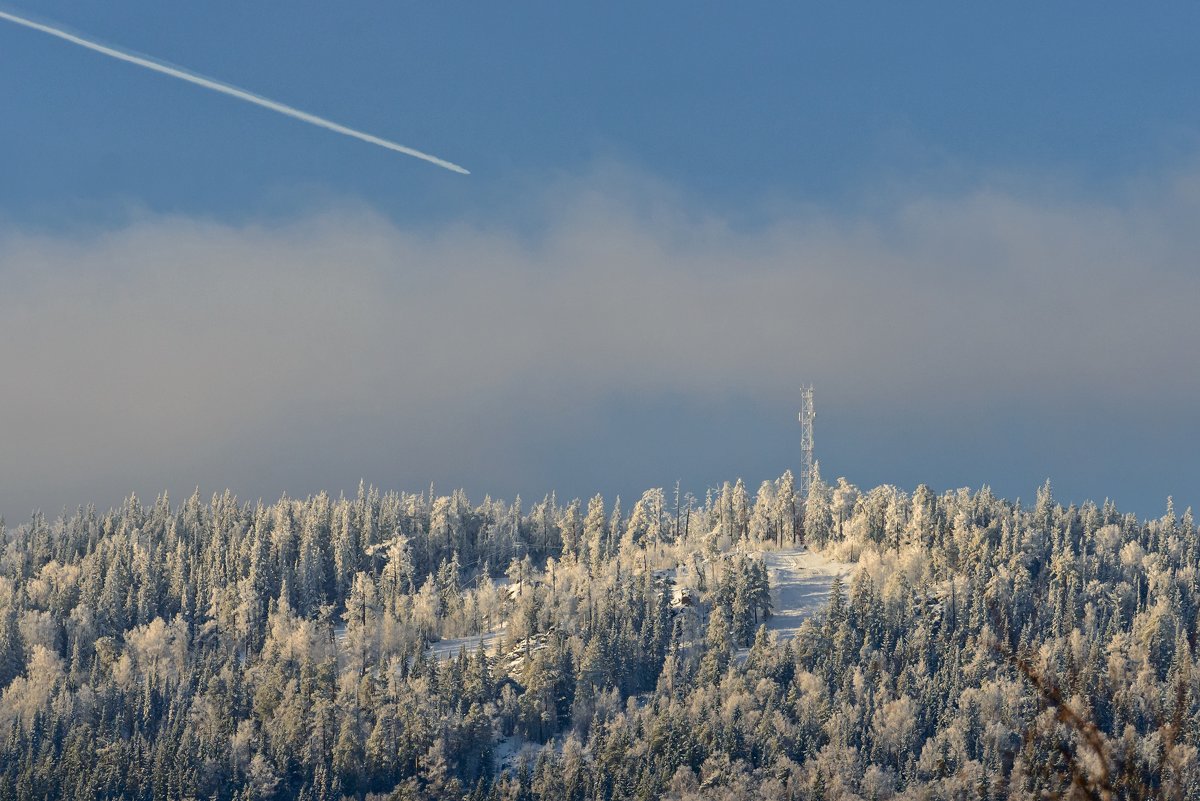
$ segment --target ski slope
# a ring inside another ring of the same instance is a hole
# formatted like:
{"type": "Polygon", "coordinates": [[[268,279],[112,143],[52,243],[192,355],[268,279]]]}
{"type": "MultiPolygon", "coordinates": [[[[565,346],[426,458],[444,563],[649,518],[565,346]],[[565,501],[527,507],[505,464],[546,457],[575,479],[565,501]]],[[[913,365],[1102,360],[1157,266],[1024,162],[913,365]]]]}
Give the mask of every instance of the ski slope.
{"type": "Polygon", "coordinates": [[[766,622],[767,630],[776,632],[782,640],[794,636],[804,620],[825,607],[835,575],[847,578],[854,568],[853,564],[833,560],[820,553],[800,547],[790,549],[763,551],[761,555],[768,570],[774,615],[766,622]]]}

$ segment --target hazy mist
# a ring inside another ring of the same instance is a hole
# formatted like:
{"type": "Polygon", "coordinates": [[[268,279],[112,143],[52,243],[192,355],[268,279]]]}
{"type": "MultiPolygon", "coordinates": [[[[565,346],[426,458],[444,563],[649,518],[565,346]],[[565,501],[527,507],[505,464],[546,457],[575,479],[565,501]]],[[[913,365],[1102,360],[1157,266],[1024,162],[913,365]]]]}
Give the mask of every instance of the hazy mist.
{"type": "Polygon", "coordinates": [[[1196,370],[1200,181],[1192,170],[1132,186],[1119,204],[1086,203],[1055,191],[987,188],[940,195],[894,193],[853,213],[777,209],[770,224],[748,230],[706,213],[649,179],[595,175],[548,189],[525,220],[488,227],[464,223],[414,230],[352,203],[301,219],[236,226],[155,214],[141,214],[118,228],[52,232],[0,228],[0,510],[13,525],[38,506],[50,513],[91,500],[105,508],[129,493],[232,489],[245,499],[353,488],[360,478],[390,488],[463,485],[473,494],[629,492],[681,480],[693,491],[742,473],[752,484],[796,463],[795,395],[801,381],[817,386],[817,449],[825,471],[868,483],[992,484],[999,492],[1027,495],[1048,475],[1078,498],[1117,493],[1125,505],[1152,515],[1168,490],[1190,503],[1199,471],[1194,450],[1200,371],[1196,370]]]}

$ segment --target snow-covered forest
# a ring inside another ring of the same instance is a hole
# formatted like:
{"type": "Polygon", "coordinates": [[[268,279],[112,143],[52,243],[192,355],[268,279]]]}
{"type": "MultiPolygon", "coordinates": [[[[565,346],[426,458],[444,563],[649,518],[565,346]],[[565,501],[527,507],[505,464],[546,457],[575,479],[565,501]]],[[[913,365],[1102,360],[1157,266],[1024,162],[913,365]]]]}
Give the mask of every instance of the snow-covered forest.
{"type": "Polygon", "coordinates": [[[104,514],[91,508],[2,530],[0,569],[0,799],[652,799],[1127,798],[1200,796],[1200,671],[1194,658],[1200,606],[1200,535],[1189,511],[1143,522],[1106,504],[1061,507],[1046,484],[1030,506],[995,498],[990,491],[913,492],[816,481],[804,498],[788,474],[753,491],[738,480],[699,497],[653,488],[636,500],[469,501],[465,493],[386,494],[364,487],[352,498],[314,497],[245,505],[229,494],[144,505],[135,498],[104,514]]]}

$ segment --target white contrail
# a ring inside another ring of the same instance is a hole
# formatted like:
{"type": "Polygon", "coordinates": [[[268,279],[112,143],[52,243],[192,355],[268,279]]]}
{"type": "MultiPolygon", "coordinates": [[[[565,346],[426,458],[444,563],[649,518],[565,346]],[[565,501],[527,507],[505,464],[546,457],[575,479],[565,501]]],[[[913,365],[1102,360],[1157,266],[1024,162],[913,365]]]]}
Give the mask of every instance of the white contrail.
{"type": "Polygon", "coordinates": [[[140,56],[112,48],[83,38],[63,30],[0,10],[0,18],[56,37],[99,53],[210,89],[248,102],[305,122],[391,150],[423,160],[452,171],[463,174],[470,174],[465,168],[421,151],[362,132],[292,107],[254,94],[245,90],[140,56]]]}

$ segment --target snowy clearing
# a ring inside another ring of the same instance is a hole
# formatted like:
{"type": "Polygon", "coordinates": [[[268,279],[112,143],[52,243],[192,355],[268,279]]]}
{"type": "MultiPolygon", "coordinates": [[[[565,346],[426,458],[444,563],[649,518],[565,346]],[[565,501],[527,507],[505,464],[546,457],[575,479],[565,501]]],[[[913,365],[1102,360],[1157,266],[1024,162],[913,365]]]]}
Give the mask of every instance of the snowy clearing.
{"type": "Polygon", "coordinates": [[[766,623],[768,630],[776,632],[781,639],[794,637],[803,620],[825,607],[834,576],[848,576],[854,568],[853,564],[833,560],[822,554],[802,547],[789,549],[766,551],[760,553],[769,572],[773,615],[766,623]]]}

